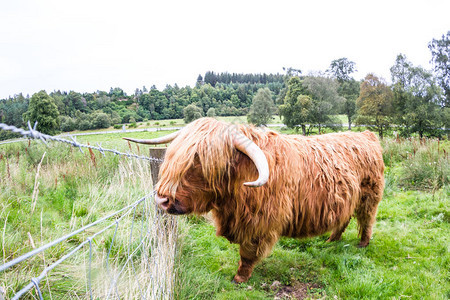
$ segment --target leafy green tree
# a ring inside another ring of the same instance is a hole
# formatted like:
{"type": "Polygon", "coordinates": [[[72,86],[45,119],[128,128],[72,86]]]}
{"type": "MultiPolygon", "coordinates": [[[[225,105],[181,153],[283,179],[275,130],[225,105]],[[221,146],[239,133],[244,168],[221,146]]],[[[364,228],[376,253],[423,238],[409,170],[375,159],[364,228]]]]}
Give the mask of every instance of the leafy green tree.
{"type": "Polygon", "coordinates": [[[444,109],[441,105],[441,91],[434,79],[432,74],[420,67],[415,67],[407,60],[406,56],[399,54],[396,59],[395,65],[391,69],[391,73],[393,84],[394,105],[397,124],[402,125],[402,132],[406,135],[417,132],[421,138],[426,132],[430,135],[437,135],[440,130],[439,128],[445,125],[445,121],[444,109]]]}
{"type": "Polygon", "coordinates": [[[1,122],[18,127],[22,127],[26,124],[23,121],[23,115],[28,109],[29,99],[25,98],[21,93],[16,95],[12,98],[2,101],[0,101],[0,122],[1,122]]]}
{"type": "Polygon", "coordinates": [[[209,108],[207,112],[207,117],[215,117],[216,115],[216,109],[214,108],[209,108]]]}
{"type": "Polygon", "coordinates": [[[385,82],[373,74],[368,74],[361,84],[360,95],[356,103],[358,109],[357,114],[356,123],[362,125],[370,125],[375,127],[378,132],[381,139],[383,139],[384,133],[390,126],[393,116],[393,97],[392,92],[385,82]]]}
{"type": "Polygon", "coordinates": [[[203,83],[203,78],[201,74],[199,74],[196,81],[196,86],[201,86],[204,82],[203,83]]]}
{"type": "Polygon", "coordinates": [[[66,110],[66,105],[64,102],[64,100],[67,95],[67,93],[63,92],[59,91],[55,91],[49,94],[54,100],[54,101],[58,108],[60,115],[64,115],[66,110]]]}
{"type": "Polygon", "coordinates": [[[150,97],[147,103],[148,103],[148,107],[145,108],[150,111],[150,117],[153,119],[160,119],[164,118],[163,109],[169,106],[169,102],[167,98],[164,93],[160,91],[153,86],[150,91],[149,94],[150,97]]]}
{"type": "MultiPolygon", "coordinates": [[[[22,94],[18,94],[11,98],[3,100],[0,100],[0,122],[4,123],[18,127],[24,127],[25,123],[23,120],[23,115],[28,109],[29,99],[25,98],[22,94]]],[[[21,136],[20,135],[7,131],[0,130],[0,140],[3,140],[13,138],[21,136]]]]}
{"type": "Polygon", "coordinates": [[[349,81],[345,81],[340,84],[338,90],[339,95],[344,98],[341,108],[341,112],[347,116],[348,126],[348,130],[351,130],[351,126],[353,121],[353,119],[356,113],[356,100],[359,96],[360,90],[360,83],[354,79],[350,79],[349,81]]]}
{"type": "Polygon", "coordinates": [[[299,124],[302,129],[303,135],[306,135],[306,124],[312,121],[312,116],[311,114],[313,106],[313,102],[310,96],[306,96],[307,92],[303,86],[301,81],[299,77],[292,77],[288,83],[288,89],[286,95],[284,99],[284,103],[279,108],[280,114],[283,118],[283,121],[288,127],[298,129],[299,124]]]}
{"type": "Polygon", "coordinates": [[[183,109],[184,121],[187,124],[193,121],[202,117],[203,117],[203,112],[202,108],[199,107],[194,104],[190,104],[185,108],[183,109]]]}
{"type": "Polygon", "coordinates": [[[351,130],[352,119],[355,114],[356,110],[356,100],[359,95],[359,90],[360,84],[355,80],[350,75],[356,71],[356,64],[344,57],[344,58],[337,59],[332,61],[328,70],[326,71],[330,74],[339,82],[338,94],[344,98],[344,100],[342,103],[342,112],[346,114],[348,121],[348,130],[351,130]]]}
{"type": "Polygon", "coordinates": [[[235,94],[233,95],[232,95],[230,100],[234,108],[235,106],[236,108],[241,106],[240,103],[241,105],[239,97],[235,94]]]}
{"type": "Polygon", "coordinates": [[[23,119],[32,123],[38,121],[37,130],[49,134],[54,134],[59,128],[59,124],[60,122],[58,109],[52,98],[43,90],[33,95],[30,100],[27,112],[23,114],[23,119]]]}
{"type": "Polygon", "coordinates": [[[330,68],[326,71],[329,73],[337,79],[339,83],[340,83],[351,80],[352,79],[350,75],[356,71],[356,64],[352,61],[351,61],[344,57],[345,58],[340,58],[332,61],[330,65],[330,68]]]}
{"type": "Polygon", "coordinates": [[[117,100],[121,99],[126,98],[126,94],[121,88],[117,87],[113,89],[111,86],[110,90],[109,95],[110,96],[112,100],[117,100]]]}
{"type": "Polygon", "coordinates": [[[107,128],[111,126],[111,120],[109,116],[105,113],[96,113],[94,116],[92,123],[93,127],[96,129],[103,128],[107,128]]]}
{"type": "Polygon", "coordinates": [[[302,85],[303,84],[313,101],[313,105],[310,116],[311,122],[318,126],[320,133],[322,125],[326,124],[333,125],[340,123],[338,119],[334,117],[344,100],[338,93],[339,84],[334,80],[328,77],[320,76],[308,76],[304,78],[302,85]]]}
{"type": "Polygon", "coordinates": [[[247,117],[248,122],[254,124],[258,126],[263,125],[267,125],[271,119],[273,114],[275,111],[275,107],[273,102],[272,97],[271,91],[267,88],[260,88],[254,97],[250,109],[249,113],[247,117]]]}
{"type": "Polygon", "coordinates": [[[444,92],[445,97],[443,103],[446,108],[450,108],[450,32],[449,30],[445,36],[444,34],[440,40],[433,39],[428,46],[432,54],[432,61],[434,65],[434,70],[436,74],[437,79],[440,86],[444,92]]]}
{"type": "Polygon", "coordinates": [[[64,100],[63,98],[64,108],[64,114],[73,117],[76,113],[76,111],[86,112],[89,110],[87,106],[87,103],[85,99],[81,94],[70,90],[69,94],[65,95],[64,100]]]}

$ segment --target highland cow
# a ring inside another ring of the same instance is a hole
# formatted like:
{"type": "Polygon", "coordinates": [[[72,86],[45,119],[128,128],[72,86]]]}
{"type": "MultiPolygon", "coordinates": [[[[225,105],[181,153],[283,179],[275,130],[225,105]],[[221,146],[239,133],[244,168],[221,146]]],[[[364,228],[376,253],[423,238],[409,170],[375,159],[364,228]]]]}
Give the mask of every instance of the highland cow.
{"type": "Polygon", "coordinates": [[[129,140],[149,144],[166,143],[172,141],[166,152],[159,174],[160,178],[155,188],[157,192],[155,199],[159,206],[170,214],[204,214],[212,211],[218,236],[223,236],[231,242],[240,244],[240,263],[234,281],[238,283],[248,281],[256,263],[268,254],[280,236],[301,238],[316,236],[332,231],[328,241],[339,240],[352,216],[356,216],[361,239],[358,247],[365,247],[369,244],[378,204],[382,198],[384,185],[382,149],[376,136],[368,131],[360,133],[335,133],[308,137],[296,135],[284,135],[270,130],[244,125],[232,125],[209,118],[202,118],[191,123],[181,130],[168,136],[152,140],[129,140]]]}

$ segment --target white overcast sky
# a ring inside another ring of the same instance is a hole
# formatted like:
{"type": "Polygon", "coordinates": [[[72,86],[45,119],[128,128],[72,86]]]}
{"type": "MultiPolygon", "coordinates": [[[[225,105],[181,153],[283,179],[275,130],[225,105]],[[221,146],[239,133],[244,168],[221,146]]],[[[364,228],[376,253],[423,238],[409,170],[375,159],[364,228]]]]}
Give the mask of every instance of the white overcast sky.
{"type": "Polygon", "coordinates": [[[19,93],[30,94],[44,89],[48,92],[55,90],[86,92],[120,87],[132,94],[137,87],[156,85],[160,90],[167,84],[194,85],[198,75],[207,72],[282,73],[282,67],[300,68],[304,73],[325,70],[333,59],[345,57],[355,62],[358,70],[354,75],[358,80],[371,72],[390,80],[389,68],[393,65],[397,54],[402,53],[415,64],[430,69],[431,56],[427,45],[434,38],[439,38],[450,29],[450,0],[402,1],[391,0],[365,1],[284,1],[263,1],[229,0],[225,1],[169,0],[152,1],[128,0],[0,0],[0,99],[19,93]]]}

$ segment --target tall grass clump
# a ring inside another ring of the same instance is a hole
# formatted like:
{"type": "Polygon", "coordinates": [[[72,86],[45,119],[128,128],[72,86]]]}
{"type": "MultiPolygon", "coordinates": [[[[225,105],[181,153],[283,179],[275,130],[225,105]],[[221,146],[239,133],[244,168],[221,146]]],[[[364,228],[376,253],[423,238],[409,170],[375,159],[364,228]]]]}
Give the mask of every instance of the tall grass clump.
{"type": "MultiPolygon", "coordinates": [[[[149,162],[106,154],[104,158],[100,153],[85,150],[82,154],[78,149],[56,143],[46,145],[33,141],[0,146],[0,226],[1,264],[9,261],[75,230],[126,207],[146,195],[151,195],[152,188],[149,162]]],[[[107,298],[134,299],[138,298],[157,299],[173,298],[174,282],[174,263],[176,255],[177,225],[172,218],[161,216],[157,211],[151,196],[132,209],[121,213],[109,220],[88,229],[5,271],[0,274],[0,298],[8,299],[41,273],[43,269],[58,260],[99,231],[109,226],[103,233],[93,238],[71,257],[49,272],[39,286],[45,298],[53,299],[72,298],[89,298],[91,291],[94,298],[107,298]]],[[[38,298],[34,287],[25,297],[38,298]]]]}
{"type": "Polygon", "coordinates": [[[385,163],[388,169],[392,167],[397,168],[397,170],[392,170],[397,176],[397,181],[400,187],[409,189],[428,190],[436,190],[450,183],[450,156],[449,158],[450,144],[448,141],[441,141],[437,139],[425,139],[412,138],[408,139],[394,139],[384,141],[384,156],[385,163]]]}

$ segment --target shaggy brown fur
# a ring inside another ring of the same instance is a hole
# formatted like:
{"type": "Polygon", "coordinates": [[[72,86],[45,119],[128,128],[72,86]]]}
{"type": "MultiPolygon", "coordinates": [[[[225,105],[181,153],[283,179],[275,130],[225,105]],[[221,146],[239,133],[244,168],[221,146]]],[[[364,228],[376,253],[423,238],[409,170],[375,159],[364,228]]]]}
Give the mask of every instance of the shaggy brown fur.
{"type": "Polygon", "coordinates": [[[378,204],[382,198],[384,187],[382,149],[376,136],[368,131],[361,133],[337,133],[308,137],[293,135],[284,135],[271,131],[243,125],[230,125],[207,117],[193,122],[184,128],[168,148],[160,172],[160,179],[157,185],[158,195],[168,198],[166,210],[174,214],[193,213],[202,214],[212,210],[218,235],[225,237],[231,242],[240,244],[240,260],[235,282],[248,281],[256,262],[267,255],[280,236],[296,237],[300,238],[319,235],[332,230],[329,241],[339,240],[354,213],[357,219],[361,238],[359,246],[364,247],[369,244],[378,204]],[[234,132],[241,132],[259,146],[266,156],[270,171],[269,181],[262,187],[254,188],[243,186],[244,182],[255,180],[258,176],[255,165],[246,155],[236,150],[232,143],[234,132]]]}

